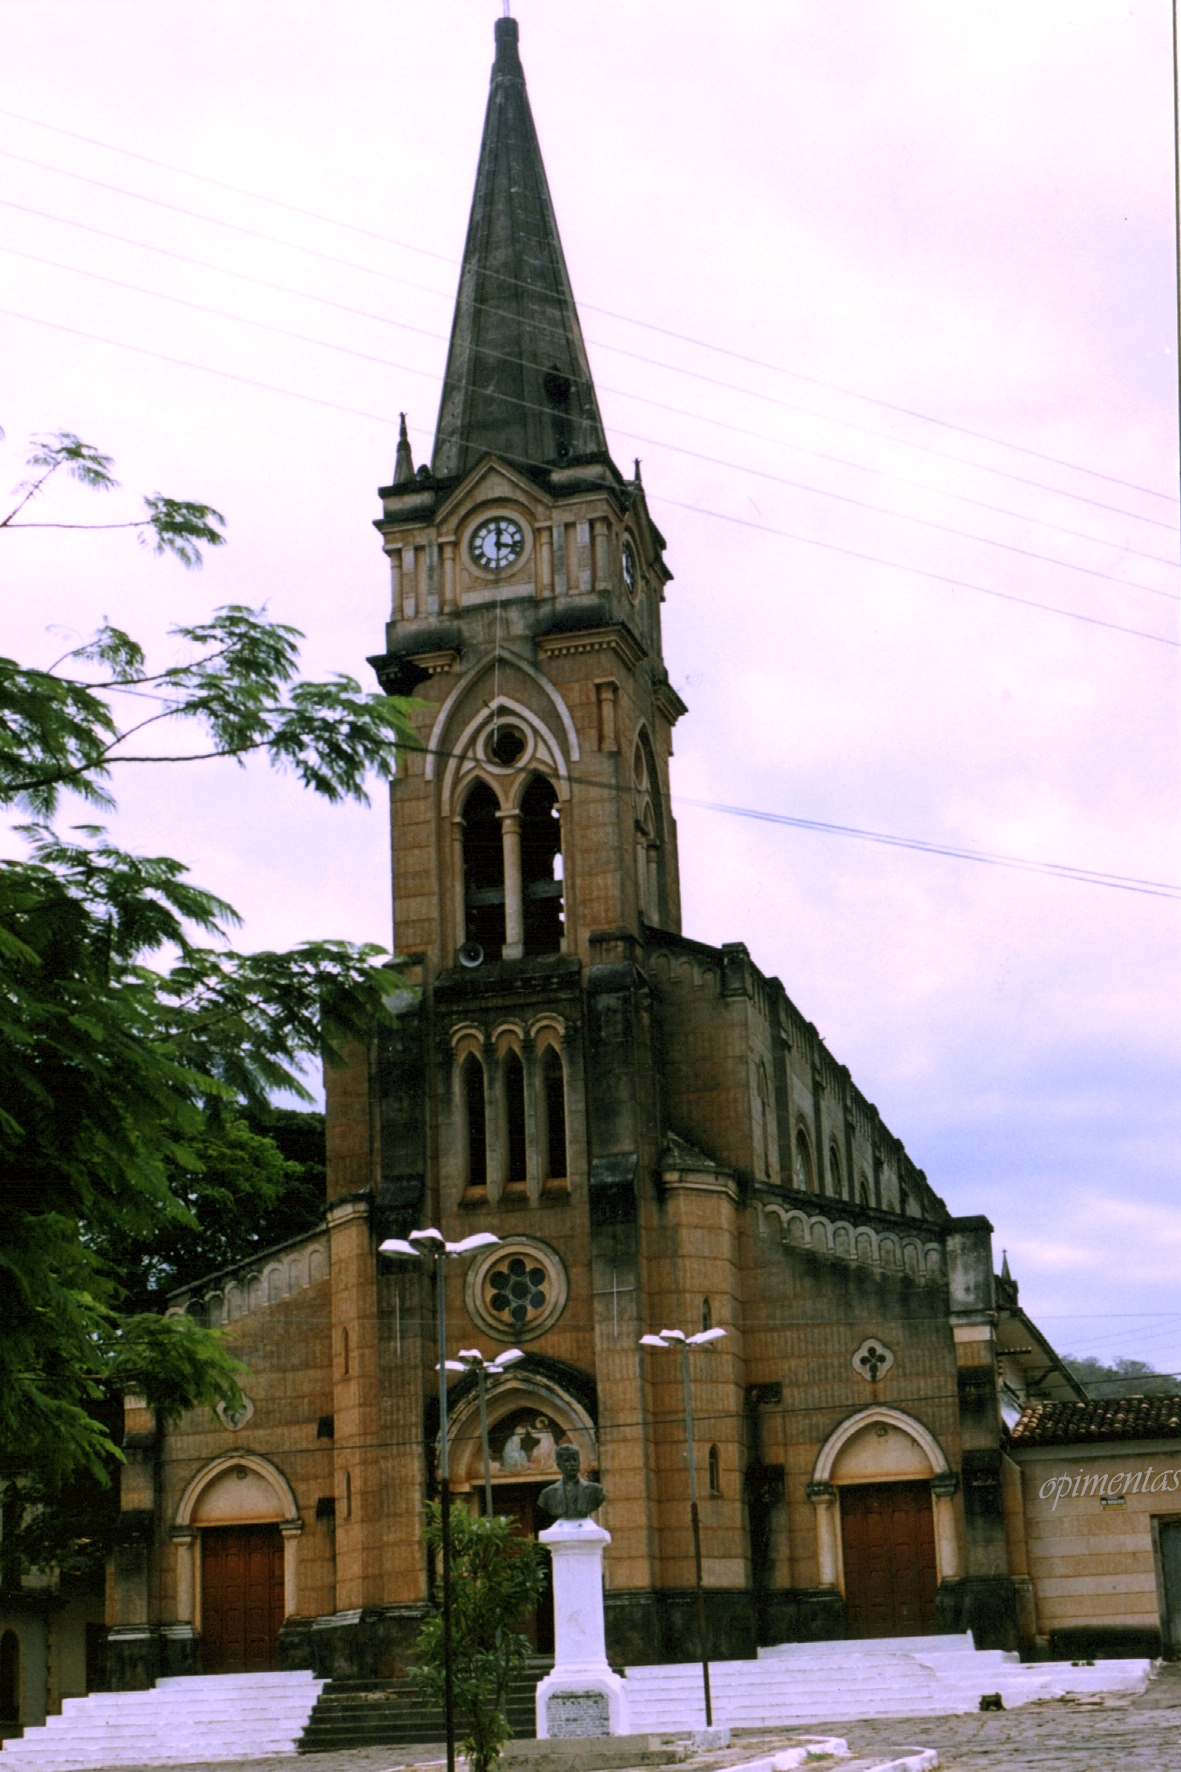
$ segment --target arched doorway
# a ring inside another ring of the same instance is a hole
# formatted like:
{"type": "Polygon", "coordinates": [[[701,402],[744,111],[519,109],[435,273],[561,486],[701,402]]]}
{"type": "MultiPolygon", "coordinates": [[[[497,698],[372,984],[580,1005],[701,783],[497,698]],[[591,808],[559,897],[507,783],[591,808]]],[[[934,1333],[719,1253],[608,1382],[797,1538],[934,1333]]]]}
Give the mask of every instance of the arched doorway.
{"type": "Polygon", "coordinates": [[[296,1542],[302,1530],[293,1492],[283,1475],[266,1460],[248,1454],[218,1460],[198,1475],[185,1491],[172,1534],[177,1552],[177,1622],[190,1623],[201,1640],[201,1666],[205,1673],[267,1672],[278,1665],[278,1636],[284,1620],[296,1610],[296,1542]]]}
{"type": "MultiPolygon", "coordinates": [[[[555,1456],[558,1445],[573,1442],[579,1449],[583,1474],[597,1473],[598,1454],[594,1426],[588,1413],[558,1386],[540,1378],[523,1375],[504,1379],[489,1392],[489,1450],[494,1512],[512,1519],[521,1535],[536,1539],[554,1520],[539,1507],[539,1494],[559,1477],[555,1456]]],[[[471,1395],[456,1407],[450,1429],[452,1488],[457,1495],[464,1495],[475,1513],[485,1512],[483,1451],[477,1400],[471,1395]]],[[[537,1656],[552,1656],[554,1647],[552,1593],[547,1589],[525,1627],[537,1656]]]]}
{"type": "Polygon", "coordinates": [[[838,1587],[845,1598],[849,1638],[870,1638],[933,1634],[939,1630],[936,1595],[941,1580],[953,1579],[960,1574],[959,1538],[952,1501],[957,1482],[937,1441],[921,1423],[898,1410],[874,1406],[848,1419],[826,1442],[816,1462],[809,1494],[817,1508],[817,1537],[822,1583],[838,1587]]]}
{"type": "Polygon", "coordinates": [[[21,1716],[20,1692],[21,1672],[20,1640],[14,1630],[6,1629],[0,1637],[0,1729],[8,1730],[20,1724],[21,1716]]]}

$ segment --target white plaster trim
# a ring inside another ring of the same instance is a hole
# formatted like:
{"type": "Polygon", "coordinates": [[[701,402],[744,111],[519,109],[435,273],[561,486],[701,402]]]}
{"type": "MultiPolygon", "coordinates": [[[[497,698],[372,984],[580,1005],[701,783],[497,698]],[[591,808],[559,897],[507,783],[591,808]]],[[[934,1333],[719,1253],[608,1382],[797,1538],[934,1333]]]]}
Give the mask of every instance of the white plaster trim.
{"type": "MultiPolygon", "coordinates": [[[[520,669],[549,696],[562,721],[567,736],[570,760],[575,763],[581,759],[577,734],[571,714],[564,700],[549,681],[534,667],[516,654],[505,652],[504,657],[510,665],[520,669]]],[[[442,704],[428,740],[427,755],[424,770],[424,779],[429,781],[435,778],[435,762],[445,725],[457,700],[470,686],[480,673],[478,671],[471,676],[462,677],[442,704]]],[[[483,667],[484,672],[494,667],[495,659],[489,659],[483,667]]]]}
{"type": "MultiPolygon", "coordinates": [[[[488,1387],[488,1411],[490,1431],[499,1420],[525,1406],[555,1418],[576,1443],[582,1455],[582,1475],[599,1465],[595,1425],[586,1411],[564,1390],[541,1376],[523,1373],[518,1376],[510,1375],[488,1387]]],[[[483,1470],[478,1391],[473,1391],[449,1416],[449,1464],[453,1474],[452,1483],[467,1480],[474,1489],[483,1485],[483,1470]]],[[[493,1474],[493,1483],[522,1480],[515,1476],[507,1479],[493,1474]]]]}
{"type": "Polygon", "coordinates": [[[249,1453],[235,1453],[221,1456],[208,1464],[192,1479],[183,1494],[175,1518],[175,1525],[187,1528],[194,1526],[192,1518],[198,1500],[209,1484],[228,1471],[243,1466],[261,1476],[275,1493],[278,1518],[274,1523],[289,1523],[298,1518],[299,1510],[295,1495],[287,1479],[279,1469],[264,1458],[249,1453]]]}
{"type": "MultiPolygon", "coordinates": [[[[513,810],[529,781],[536,774],[558,776],[559,799],[569,799],[568,772],[566,761],[553,733],[530,709],[502,694],[485,703],[456,740],[442,779],[441,797],[445,817],[456,796],[456,778],[465,765],[474,766],[473,779],[481,779],[489,785],[505,811],[513,810]],[[482,730],[494,723],[497,713],[504,710],[527,726],[535,740],[533,752],[520,766],[519,773],[497,769],[494,773],[475,756],[475,739],[482,730]],[[538,754],[543,746],[547,756],[538,754]]],[[[470,780],[466,775],[462,786],[467,789],[470,780]]],[[[459,816],[453,809],[450,816],[459,816]]]]}
{"type": "Polygon", "coordinates": [[[873,1423],[882,1423],[904,1432],[919,1445],[931,1464],[933,1476],[950,1471],[946,1456],[936,1439],[922,1423],[904,1412],[882,1405],[870,1405],[852,1415],[839,1425],[821,1447],[813,1469],[812,1482],[831,1482],[835,1462],[844,1445],[866,1426],[873,1423]]]}

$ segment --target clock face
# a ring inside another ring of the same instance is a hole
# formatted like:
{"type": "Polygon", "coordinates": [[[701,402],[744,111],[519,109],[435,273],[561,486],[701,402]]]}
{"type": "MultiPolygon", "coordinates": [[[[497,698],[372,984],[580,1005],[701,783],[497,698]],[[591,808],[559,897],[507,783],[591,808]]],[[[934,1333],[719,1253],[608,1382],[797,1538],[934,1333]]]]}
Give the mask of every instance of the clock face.
{"type": "Polygon", "coordinates": [[[520,557],[524,549],[524,532],[516,521],[508,517],[498,516],[485,519],[476,528],[469,543],[472,560],[485,570],[496,571],[511,565],[520,557]]]}
{"type": "Polygon", "coordinates": [[[630,595],[635,595],[637,580],[637,564],[635,555],[631,542],[625,539],[622,550],[622,567],[624,582],[630,595]]]}

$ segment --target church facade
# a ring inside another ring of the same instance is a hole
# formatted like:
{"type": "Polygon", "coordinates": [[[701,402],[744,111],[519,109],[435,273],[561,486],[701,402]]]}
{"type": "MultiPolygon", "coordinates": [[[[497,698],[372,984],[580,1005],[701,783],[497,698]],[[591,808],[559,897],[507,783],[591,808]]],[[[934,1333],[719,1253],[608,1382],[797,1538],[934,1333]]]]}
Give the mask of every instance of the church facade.
{"type": "MultiPolygon", "coordinates": [[[[445,1266],[449,1350],[522,1348],[524,1357],[488,1389],[494,1505],[532,1531],[562,1443],[602,1485],[608,1653],[618,1665],[694,1658],[698,1652],[680,1359],[639,1344],[646,1331],[722,1327],[726,1336],[690,1357],[711,1656],[748,1657],[761,1642],[975,1630],[979,1646],[1033,1649],[1040,1631],[1026,1553],[1020,1474],[1004,1431],[1027,1403],[1082,1395],[994,1267],[987,1219],[953,1215],[779,981],[762,973],[740,940],[714,948],[683,934],[669,772],[675,725],[687,712],[662,663],[661,611],[671,574],[638,470],[627,478],[608,449],[526,95],[514,20],[502,19],[433,456],[416,470],[404,430],[376,523],[393,587],[384,644],[371,661],[385,689],[417,698],[421,750],[404,754],[391,797],[394,933],[406,994],[394,1029],[327,1075],[328,1197],[320,1230],[178,1295],[172,1307],[223,1326],[247,1370],[239,1416],[194,1413],[171,1429],[129,1406],[122,1537],[109,1580],[109,1654],[114,1685],[146,1684],[156,1673],[303,1665],[336,1677],[386,1677],[403,1670],[430,1595],[421,1524],[440,1461],[433,1279],[427,1265],[380,1255],[382,1240],[433,1224],[451,1240],[490,1230],[500,1243],[445,1266]]],[[[448,1393],[452,1491],[483,1505],[483,1453],[474,1380],[461,1376],[448,1393]]]]}

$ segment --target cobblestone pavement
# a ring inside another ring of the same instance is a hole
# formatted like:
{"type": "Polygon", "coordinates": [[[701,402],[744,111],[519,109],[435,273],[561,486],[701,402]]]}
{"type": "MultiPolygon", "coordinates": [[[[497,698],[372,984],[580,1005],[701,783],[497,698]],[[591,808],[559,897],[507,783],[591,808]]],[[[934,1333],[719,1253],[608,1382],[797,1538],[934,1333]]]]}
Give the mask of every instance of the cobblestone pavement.
{"type": "MultiPolygon", "coordinates": [[[[1146,1772],[1181,1772],[1181,1663],[1164,1667],[1145,1693],[1134,1699],[1096,1702],[1064,1700],[1033,1703],[1008,1711],[907,1719],[841,1721],[807,1726],[807,1735],[843,1735],[856,1758],[885,1760],[909,1745],[937,1748],[942,1772],[1146,1772]]],[[[232,1762],[201,1762],[169,1768],[170,1772],[286,1772],[397,1772],[414,1767],[437,1772],[444,1762],[438,1744],[418,1747],[362,1749],[297,1757],[279,1756],[232,1762]]],[[[715,1772],[783,1746],[787,1732],[736,1731],[730,1750],[686,1763],[683,1772],[715,1772]]],[[[105,1772],[133,1772],[129,1767],[111,1766],[105,1772]]],[[[829,1762],[833,1772],[848,1762],[829,1762]]]]}

